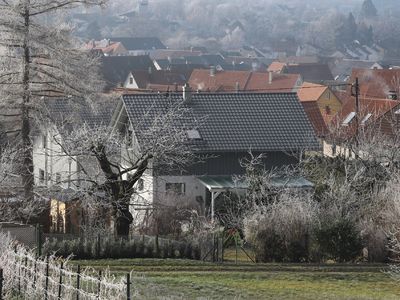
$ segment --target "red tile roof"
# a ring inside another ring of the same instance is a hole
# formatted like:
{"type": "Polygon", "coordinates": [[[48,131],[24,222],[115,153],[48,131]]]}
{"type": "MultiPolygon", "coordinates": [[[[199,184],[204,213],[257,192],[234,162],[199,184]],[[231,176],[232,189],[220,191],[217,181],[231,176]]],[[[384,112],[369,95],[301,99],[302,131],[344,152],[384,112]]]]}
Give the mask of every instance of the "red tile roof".
{"type": "MultiPolygon", "coordinates": [[[[377,98],[369,98],[361,96],[359,100],[359,109],[358,122],[359,126],[371,126],[378,125],[377,121],[394,109],[400,106],[400,101],[387,99],[377,98]]],[[[349,99],[342,107],[342,109],[332,121],[332,125],[336,128],[347,128],[343,134],[348,137],[354,135],[356,129],[357,123],[355,118],[345,127],[343,123],[350,114],[356,112],[356,104],[355,97],[348,97],[349,99]]]]}
{"type": "Polygon", "coordinates": [[[292,92],[297,90],[297,83],[301,80],[300,75],[290,74],[272,74],[272,82],[269,83],[270,74],[263,72],[239,71],[216,71],[214,75],[211,75],[209,70],[203,70],[197,69],[193,71],[188,84],[195,90],[199,90],[215,92],[232,92],[236,91],[238,86],[240,91],[257,92],[292,92]]]}
{"type": "Polygon", "coordinates": [[[355,80],[358,76],[360,87],[360,95],[365,97],[376,98],[388,98],[389,91],[394,91],[399,93],[400,85],[400,69],[380,69],[353,69],[351,77],[349,82],[355,82],[355,80]]]}
{"type": "Polygon", "coordinates": [[[301,102],[306,102],[315,101],[319,100],[319,99],[328,88],[327,86],[312,83],[306,82],[304,82],[300,89],[298,91],[298,96],[301,102]]]}
{"type": "Polygon", "coordinates": [[[286,65],[286,63],[275,61],[273,62],[269,65],[269,66],[267,70],[268,72],[281,73],[282,71],[286,65]]]}

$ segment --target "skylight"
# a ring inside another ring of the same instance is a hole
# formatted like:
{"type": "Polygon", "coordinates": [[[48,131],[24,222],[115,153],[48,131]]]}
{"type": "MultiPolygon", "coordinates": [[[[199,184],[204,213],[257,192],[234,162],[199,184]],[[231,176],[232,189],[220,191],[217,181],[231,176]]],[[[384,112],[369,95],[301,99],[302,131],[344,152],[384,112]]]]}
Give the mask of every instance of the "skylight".
{"type": "Polygon", "coordinates": [[[348,126],[352,121],[356,115],[356,113],[355,112],[351,112],[346,118],[343,122],[342,125],[344,126],[348,126]]]}
{"type": "Polygon", "coordinates": [[[201,138],[201,136],[199,132],[197,132],[199,131],[194,129],[192,130],[187,130],[187,135],[190,140],[200,140],[201,138]]]}
{"type": "Polygon", "coordinates": [[[363,119],[361,122],[361,125],[365,125],[365,123],[369,120],[372,115],[371,113],[368,113],[363,119]]]}

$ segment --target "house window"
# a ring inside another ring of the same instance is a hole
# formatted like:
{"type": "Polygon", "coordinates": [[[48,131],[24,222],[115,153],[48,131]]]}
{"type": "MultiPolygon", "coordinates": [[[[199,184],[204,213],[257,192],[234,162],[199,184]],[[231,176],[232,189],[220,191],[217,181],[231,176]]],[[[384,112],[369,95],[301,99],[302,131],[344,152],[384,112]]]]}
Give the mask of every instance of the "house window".
{"type": "Polygon", "coordinates": [[[185,193],[185,183],[166,183],[166,192],[169,193],[174,193],[180,195],[186,194],[185,193]]]}
{"type": "Polygon", "coordinates": [[[331,110],[330,106],[326,106],[325,109],[326,115],[330,115],[331,114],[331,110]]]}
{"type": "Polygon", "coordinates": [[[144,189],[144,180],[141,178],[140,178],[137,183],[137,187],[138,191],[143,191],[144,189]]]}
{"type": "Polygon", "coordinates": [[[336,154],[337,149],[336,144],[333,144],[332,147],[332,155],[335,156],[336,154]]]}
{"type": "Polygon", "coordinates": [[[60,173],[56,173],[56,184],[60,184],[61,182],[61,174],[60,173]]]}
{"type": "Polygon", "coordinates": [[[39,169],[39,181],[40,183],[44,183],[45,177],[45,171],[41,169],[39,169]]]}
{"type": "Polygon", "coordinates": [[[130,77],[129,80],[129,84],[132,85],[133,85],[134,80],[133,77],[130,77]]]}

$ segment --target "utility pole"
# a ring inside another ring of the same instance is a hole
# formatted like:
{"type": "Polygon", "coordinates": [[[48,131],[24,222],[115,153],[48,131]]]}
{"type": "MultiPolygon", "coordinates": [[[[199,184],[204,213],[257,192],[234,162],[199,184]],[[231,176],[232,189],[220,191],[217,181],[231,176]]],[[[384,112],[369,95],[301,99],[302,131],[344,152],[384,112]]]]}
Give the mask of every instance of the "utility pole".
{"type": "Polygon", "coordinates": [[[356,136],[355,134],[356,140],[356,144],[358,144],[358,139],[360,122],[359,115],[360,111],[359,106],[359,81],[358,77],[356,77],[355,86],[355,106],[356,130],[356,136]]]}

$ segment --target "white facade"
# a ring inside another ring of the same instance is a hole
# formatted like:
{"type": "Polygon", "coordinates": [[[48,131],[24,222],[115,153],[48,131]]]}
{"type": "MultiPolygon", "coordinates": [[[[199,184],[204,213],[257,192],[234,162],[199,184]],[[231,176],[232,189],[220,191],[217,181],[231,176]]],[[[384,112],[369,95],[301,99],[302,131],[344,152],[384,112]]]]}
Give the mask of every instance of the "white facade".
{"type": "Polygon", "coordinates": [[[66,155],[60,146],[61,138],[57,131],[54,129],[48,130],[36,137],[34,141],[33,152],[34,177],[36,186],[51,186],[56,184],[64,188],[68,188],[71,187],[71,183],[77,184],[79,177],[79,170],[78,165],[75,160],[66,155]]]}

